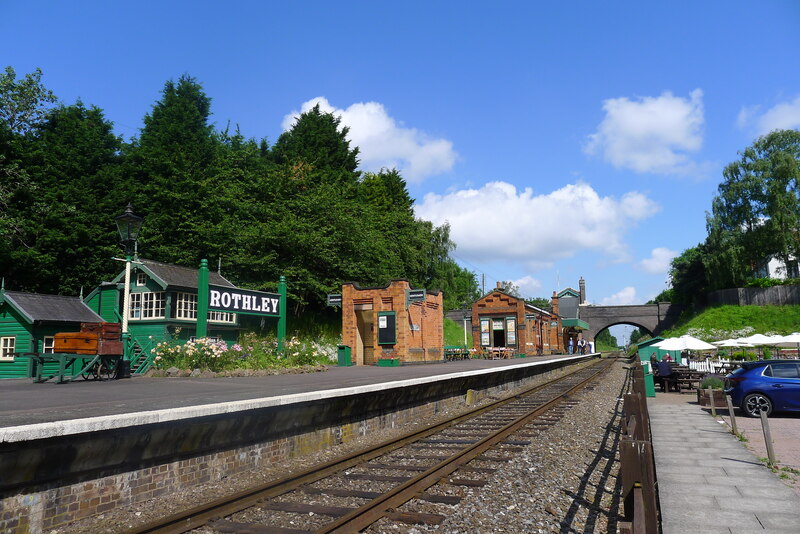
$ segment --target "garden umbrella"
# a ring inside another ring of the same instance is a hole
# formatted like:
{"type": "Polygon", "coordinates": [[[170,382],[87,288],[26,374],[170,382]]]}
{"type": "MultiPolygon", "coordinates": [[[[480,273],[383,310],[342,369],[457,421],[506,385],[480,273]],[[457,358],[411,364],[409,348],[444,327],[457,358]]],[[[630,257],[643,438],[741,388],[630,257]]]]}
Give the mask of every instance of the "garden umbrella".
{"type": "Polygon", "coordinates": [[[779,342],[776,343],[775,346],[780,347],[791,348],[795,348],[798,350],[798,354],[800,354],[800,333],[796,332],[786,336],[782,336],[779,342]]]}
{"type": "Polygon", "coordinates": [[[752,348],[754,345],[744,342],[738,339],[728,339],[724,340],[710,342],[714,345],[721,348],[752,348]]]}
{"type": "Polygon", "coordinates": [[[676,338],[669,338],[652,345],[662,350],[672,351],[677,350],[681,351],[686,350],[702,351],[707,350],[717,350],[716,346],[689,335],[684,335],[676,338]]]}
{"type": "Polygon", "coordinates": [[[751,344],[752,345],[773,345],[778,342],[778,338],[782,336],[768,336],[759,333],[743,338],[739,338],[738,341],[751,344]]]}

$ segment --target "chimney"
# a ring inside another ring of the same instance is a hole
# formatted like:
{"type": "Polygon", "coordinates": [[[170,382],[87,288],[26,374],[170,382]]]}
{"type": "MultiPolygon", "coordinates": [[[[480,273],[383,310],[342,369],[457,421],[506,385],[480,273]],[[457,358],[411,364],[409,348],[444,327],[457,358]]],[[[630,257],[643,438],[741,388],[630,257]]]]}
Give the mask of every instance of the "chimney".
{"type": "Polygon", "coordinates": [[[551,300],[552,314],[558,316],[559,312],[559,303],[558,305],[559,299],[555,290],[553,293],[551,300]]]}
{"type": "Polygon", "coordinates": [[[500,281],[497,281],[496,284],[496,289],[501,289],[502,287],[502,285],[500,281]]]}
{"type": "Polygon", "coordinates": [[[586,300],[586,291],[585,282],[583,278],[581,277],[579,281],[579,304],[581,305],[585,304],[586,300]]]}

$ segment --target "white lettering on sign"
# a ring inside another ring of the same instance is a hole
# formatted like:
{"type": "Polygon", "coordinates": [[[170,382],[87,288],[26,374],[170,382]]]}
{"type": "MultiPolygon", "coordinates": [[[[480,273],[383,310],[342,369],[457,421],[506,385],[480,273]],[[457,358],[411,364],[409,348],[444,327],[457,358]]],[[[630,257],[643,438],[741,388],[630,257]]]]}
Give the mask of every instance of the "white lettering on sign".
{"type": "Polygon", "coordinates": [[[232,312],[252,313],[274,315],[280,315],[280,296],[272,293],[268,293],[232,288],[226,288],[218,286],[213,286],[209,288],[209,308],[213,310],[232,312]]]}

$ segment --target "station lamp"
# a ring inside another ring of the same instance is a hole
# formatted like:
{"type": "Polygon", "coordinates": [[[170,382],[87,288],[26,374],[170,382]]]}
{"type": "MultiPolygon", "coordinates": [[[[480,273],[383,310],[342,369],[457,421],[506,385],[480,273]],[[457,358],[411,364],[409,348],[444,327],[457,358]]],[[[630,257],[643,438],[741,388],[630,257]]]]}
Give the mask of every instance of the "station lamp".
{"type": "Polygon", "coordinates": [[[143,223],[143,218],[134,214],[130,202],[124,213],[115,219],[121,242],[125,251],[125,274],[123,308],[121,330],[123,346],[123,357],[117,371],[117,378],[130,378],[130,356],[133,350],[133,345],[128,328],[128,321],[130,313],[130,292],[131,262],[137,251],[137,242],[140,230],[143,223]]]}

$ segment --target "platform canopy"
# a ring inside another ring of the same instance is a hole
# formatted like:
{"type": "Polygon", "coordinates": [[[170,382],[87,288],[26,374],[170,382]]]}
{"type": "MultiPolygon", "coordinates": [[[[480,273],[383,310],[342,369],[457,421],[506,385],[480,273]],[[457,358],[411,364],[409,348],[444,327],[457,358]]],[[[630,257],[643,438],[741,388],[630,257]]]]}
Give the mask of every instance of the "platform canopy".
{"type": "Polygon", "coordinates": [[[571,327],[575,328],[579,330],[589,330],[591,325],[579,319],[575,318],[566,318],[561,321],[563,327],[571,327]]]}

